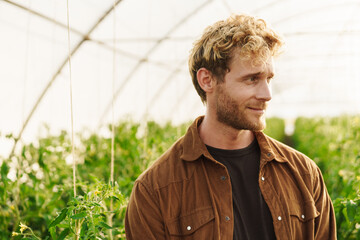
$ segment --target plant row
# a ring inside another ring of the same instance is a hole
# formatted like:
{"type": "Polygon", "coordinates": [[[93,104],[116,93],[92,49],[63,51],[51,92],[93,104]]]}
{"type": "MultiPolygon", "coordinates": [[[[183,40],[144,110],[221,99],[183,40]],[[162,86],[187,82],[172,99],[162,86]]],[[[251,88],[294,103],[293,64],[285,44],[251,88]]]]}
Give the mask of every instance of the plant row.
{"type": "MultiPolygon", "coordinates": [[[[85,131],[76,135],[75,153],[76,169],[76,196],[74,196],[71,147],[70,135],[64,131],[55,136],[49,133],[32,144],[24,145],[21,153],[6,159],[1,159],[0,180],[0,239],[125,239],[124,220],[127,202],[136,178],[180,137],[184,134],[190,123],[177,126],[170,124],[160,125],[154,122],[143,124],[128,121],[119,123],[115,128],[115,167],[115,182],[110,182],[111,138],[85,131]]],[[[285,142],[291,140],[296,148],[314,159],[323,172],[324,178],[335,207],[339,239],[360,239],[359,184],[359,168],[360,117],[340,117],[334,118],[296,119],[294,136],[285,136],[285,122],[278,118],[267,119],[266,133],[276,139],[285,142]]],[[[108,132],[112,130],[109,125],[108,132]]]]}

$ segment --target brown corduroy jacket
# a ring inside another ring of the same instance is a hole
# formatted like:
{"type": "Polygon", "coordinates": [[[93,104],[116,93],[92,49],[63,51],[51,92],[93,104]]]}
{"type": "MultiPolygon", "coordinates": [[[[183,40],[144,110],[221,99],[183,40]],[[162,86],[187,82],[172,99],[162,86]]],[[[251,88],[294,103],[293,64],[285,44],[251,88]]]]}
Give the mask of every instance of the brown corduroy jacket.
{"type": "MultiPolygon", "coordinates": [[[[212,157],[201,140],[198,133],[198,126],[202,120],[200,116],[189,128],[185,136],[181,138],[148,169],[136,180],[127,209],[125,222],[126,236],[128,240],[162,240],[166,239],[227,240],[233,240],[233,210],[231,182],[226,168],[212,157]]],[[[313,161],[301,153],[267,136],[261,132],[256,132],[255,135],[261,149],[259,179],[259,187],[272,215],[274,228],[277,239],[285,240],[300,239],[306,240],[317,239],[321,240],[336,239],[336,228],[334,210],[320,171],[313,161]]]]}

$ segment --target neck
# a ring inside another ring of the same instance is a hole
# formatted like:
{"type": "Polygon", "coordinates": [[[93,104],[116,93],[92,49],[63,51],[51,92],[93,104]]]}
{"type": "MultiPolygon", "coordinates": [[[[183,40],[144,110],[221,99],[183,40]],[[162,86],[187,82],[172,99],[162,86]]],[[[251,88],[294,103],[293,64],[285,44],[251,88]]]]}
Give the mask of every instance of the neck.
{"type": "Polygon", "coordinates": [[[205,115],[204,119],[199,127],[199,133],[200,137],[205,144],[216,148],[225,149],[239,149],[244,148],[251,144],[254,139],[254,134],[249,130],[238,130],[219,122],[218,122],[216,118],[205,115]]]}

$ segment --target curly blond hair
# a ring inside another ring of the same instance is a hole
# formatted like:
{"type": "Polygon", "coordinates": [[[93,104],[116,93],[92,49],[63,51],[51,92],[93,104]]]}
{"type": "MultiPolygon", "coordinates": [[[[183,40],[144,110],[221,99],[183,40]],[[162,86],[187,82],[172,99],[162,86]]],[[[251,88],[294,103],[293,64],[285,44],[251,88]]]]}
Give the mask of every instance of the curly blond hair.
{"type": "Polygon", "coordinates": [[[215,77],[217,82],[223,82],[224,75],[229,70],[228,65],[233,56],[234,50],[238,48],[242,59],[251,61],[253,65],[264,63],[269,57],[278,55],[280,49],[283,44],[282,38],[271,29],[269,28],[264,20],[255,18],[247,15],[234,15],[225,20],[219,21],[212,25],[206,28],[201,38],[195,42],[190,53],[188,64],[193,83],[202,101],[206,103],[206,94],[199,85],[197,79],[197,71],[201,68],[205,68],[211,72],[215,77]]]}

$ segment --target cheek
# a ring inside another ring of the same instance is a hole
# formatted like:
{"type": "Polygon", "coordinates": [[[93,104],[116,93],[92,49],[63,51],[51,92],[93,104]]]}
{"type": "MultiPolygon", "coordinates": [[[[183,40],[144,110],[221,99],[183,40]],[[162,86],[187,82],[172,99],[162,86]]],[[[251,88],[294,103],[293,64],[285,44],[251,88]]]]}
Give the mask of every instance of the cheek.
{"type": "Polygon", "coordinates": [[[237,103],[241,105],[241,104],[245,104],[253,97],[251,97],[252,95],[248,93],[250,92],[240,91],[232,91],[231,95],[230,95],[233,100],[237,102],[237,103]]]}
{"type": "Polygon", "coordinates": [[[240,98],[245,98],[252,95],[256,92],[256,86],[252,85],[249,85],[242,83],[237,85],[234,84],[233,86],[229,86],[227,90],[229,94],[230,94],[237,97],[237,98],[242,97],[240,98]]]}

